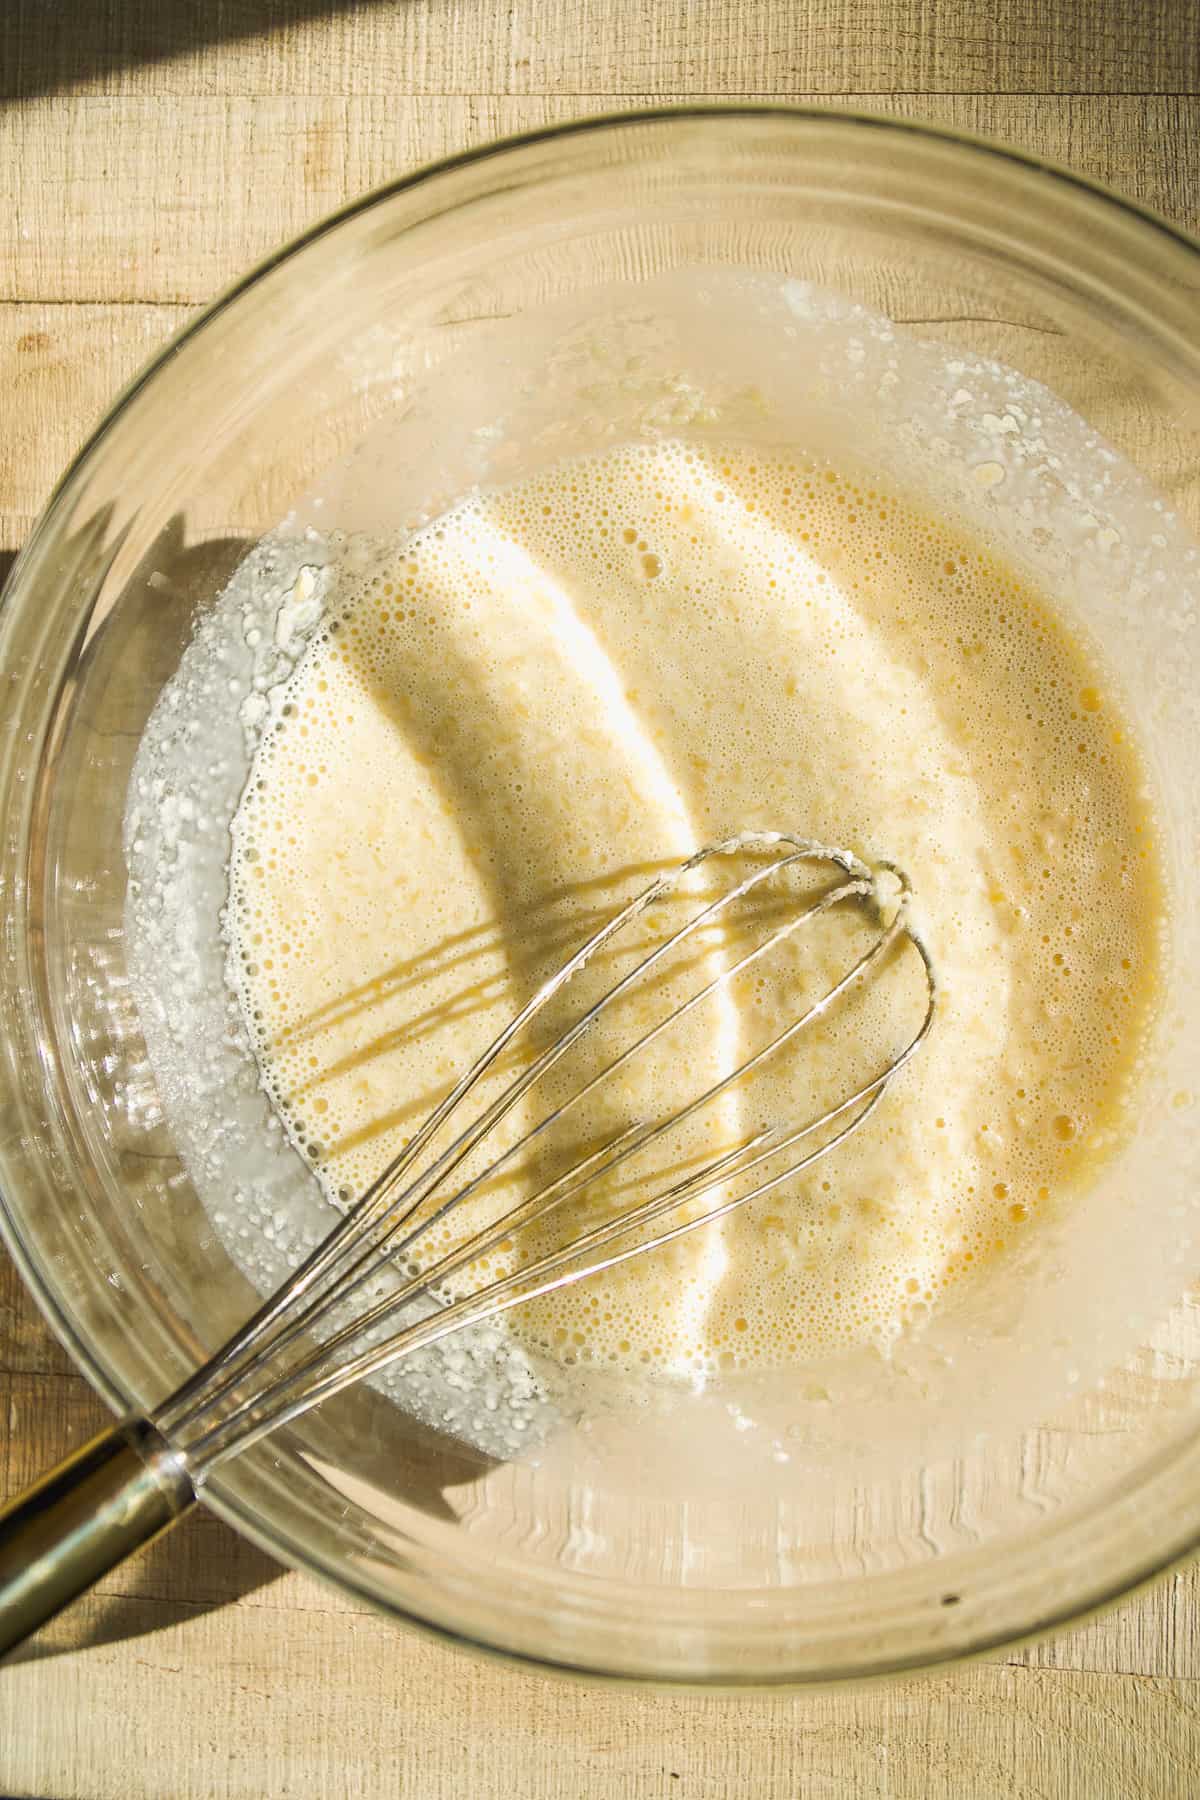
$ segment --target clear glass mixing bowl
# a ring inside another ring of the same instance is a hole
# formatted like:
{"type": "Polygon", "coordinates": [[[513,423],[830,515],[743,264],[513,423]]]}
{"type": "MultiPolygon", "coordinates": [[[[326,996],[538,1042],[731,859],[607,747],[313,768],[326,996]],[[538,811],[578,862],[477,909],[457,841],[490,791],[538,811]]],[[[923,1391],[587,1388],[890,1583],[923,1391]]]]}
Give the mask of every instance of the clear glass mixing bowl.
{"type": "MultiPolygon", "coordinates": [[[[247,548],[286,517],[352,528],[421,517],[472,483],[584,445],[702,425],[714,382],[746,432],[805,434],[751,367],[763,327],[751,305],[721,351],[688,336],[711,280],[736,269],[787,282],[799,317],[827,290],[896,321],[896,335],[979,374],[989,357],[1054,392],[1154,485],[1165,534],[1200,522],[1200,248],[1167,225],[1062,172],[957,136],[836,112],[737,108],[618,118],[547,132],[450,161],[365,199],[278,254],[193,323],[128,390],[63,480],[12,575],[0,619],[0,891],[5,896],[0,995],[0,1180],[7,1240],[57,1333],[115,1409],[147,1409],[183,1380],[246,1314],[252,1291],[210,1226],[173,1135],[128,990],[122,812],[139,734],[192,633],[247,548]]],[[[910,1375],[913,1426],[895,1393],[873,1448],[813,1422],[830,1399],[799,1381],[772,1399],[775,1447],[794,1408],[796,1456],[773,1467],[750,1422],[744,1465],[685,1396],[667,1426],[633,1413],[597,1454],[586,1417],[565,1422],[545,1457],[504,1467],[408,1419],[380,1393],[358,1391],[258,1447],[211,1482],[209,1503],[272,1552],[452,1637],[559,1668],[658,1681],[753,1684],[858,1676],[952,1659],[1077,1616],[1165,1565],[1200,1540],[1200,1396],[1187,1287],[1196,1263],[1193,979],[1197,628],[1187,581],[1144,567],[1119,603],[1092,581],[1077,582],[1079,612],[1126,678],[1162,796],[1168,859],[1176,870],[1175,962],[1161,1068],[1148,1087],[1145,1130],[1097,1210],[1108,1248],[1063,1241],[1060,1321],[993,1321],[990,1355],[1015,1358],[1029,1417],[988,1417],[939,1445],[936,1374],[910,1375]],[[1112,1331],[1113,1259],[1129,1258],[1129,1303],[1112,1331]],[[1161,1246],[1153,1267],[1134,1272],[1141,1238],[1161,1246]],[[1087,1350],[1096,1336],[1111,1342],[1111,1368],[1087,1350]]],[[[1029,437],[1029,418],[983,412],[980,432],[1029,437]]]]}

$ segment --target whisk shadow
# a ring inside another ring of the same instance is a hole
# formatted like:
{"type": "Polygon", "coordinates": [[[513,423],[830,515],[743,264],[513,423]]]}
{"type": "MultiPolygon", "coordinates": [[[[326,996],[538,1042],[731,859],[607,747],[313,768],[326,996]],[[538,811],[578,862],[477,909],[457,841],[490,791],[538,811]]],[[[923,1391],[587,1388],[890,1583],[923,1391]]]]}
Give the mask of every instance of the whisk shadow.
{"type": "MultiPolygon", "coordinates": [[[[110,1644],[185,1621],[246,1597],[275,1580],[284,1570],[275,1560],[236,1534],[205,1508],[199,1510],[121,1569],[98,1594],[9,1657],[10,1662],[45,1660],[64,1653],[110,1644]]],[[[31,1449],[48,1460],[66,1450],[73,1434],[102,1429],[108,1420],[103,1404],[73,1372],[10,1259],[0,1252],[0,1359],[13,1380],[15,1372],[39,1373],[42,1380],[70,1382],[71,1401],[35,1410],[23,1405],[15,1410],[19,1443],[22,1420],[34,1434],[31,1449]]]]}
{"type": "MultiPolygon", "coordinates": [[[[471,966],[503,944],[503,922],[488,920],[442,939],[427,950],[384,968],[378,975],[310,1012],[280,1035],[281,1044],[301,1040],[319,1030],[428,980],[434,974],[471,966]]],[[[615,896],[629,883],[639,879],[646,882],[676,867],[678,858],[645,859],[579,882],[562,884],[533,901],[523,913],[523,922],[540,959],[564,948],[567,934],[583,936],[612,911],[615,896]],[[569,921],[555,920],[554,913],[561,905],[595,895],[598,903],[575,912],[569,921]]],[[[412,1021],[413,1029],[421,1026],[421,1014],[412,1021]]],[[[466,993],[479,991],[476,983],[466,993]]]]}
{"type": "Polygon", "coordinates": [[[94,1594],[87,1603],[86,1626],[80,1631],[78,1608],[64,1621],[44,1630],[8,1658],[11,1664],[40,1661],[123,1642],[189,1622],[262,1590],[288,1572],[283,1566],[206,1511],[194,1514],[147,1548],[121,1573],[123,1591],[94,1594]]]}
{"type": "MultiPolygon", "coordinates": [[[[435,1038],[440,1031],[463,1024],[502,1000],[512,980],[508,971],[495,965],[504,957],[506,945],[504,922],[496,918],[448,937],[419,954],[382,970],[379,975],[309,1013],[280,1035],[281,1046],[306,1041],[315,1050],[324,1030],[352,1031],[368,1022],[373,1009],[409,994],[419,1008],[387,1029],[364,1039],[298,1081],[283,1098],[286,1108],[299,1107],[327,1083],[363,1068],[399,1048],[435,1038]],[[420,988],[454,970],[462,981],[451,997],[420,1008],[420,988]]],[[[663,858],[632,863],[588,880],[564,885],[535,899],[522,919],[521,938],[525,963],[535,970],[559,965],[633,893],[657,876],[676,869],[679,859],[663,858]]],[[[336,1150],[348,1152],[426,1116],[447,1096],[455,1082],[450,1076],[443,1083],[413,1095],[336,1139],[336,1150]]],[[[541,1021],[529,1031],[526,1045],[508,1051],[496,1064],[497,1074],[515,1074],[556,1031],[541,1021]]],[[[789,901],[774,894],[758,897],[746,911],[757,926],[765,927],[787,915],[789,901]]],[[[677,975],[703,969],[708,949],[701,941],[673,964],[677,975]]],[[[598,954],[588,966],[596,971],[624,962],[624,945],[598,954]]],[[[694,907],[721,891],[714,886],[710,895],[694,890],[686,903],[694,907]]],[[[509,1002],[513,1010],[527,994],[520,994],[509,1002]]]]}

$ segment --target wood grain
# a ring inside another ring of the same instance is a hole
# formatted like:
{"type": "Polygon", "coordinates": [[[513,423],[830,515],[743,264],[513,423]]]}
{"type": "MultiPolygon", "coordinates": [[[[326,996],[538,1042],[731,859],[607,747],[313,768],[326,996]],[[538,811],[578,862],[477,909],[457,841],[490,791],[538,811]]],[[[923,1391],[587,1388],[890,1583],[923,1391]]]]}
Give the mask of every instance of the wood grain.
{"type": "Polygon", "coordinates": [[[11,98],[52,89],[159,95],[378,95],[395,103],[405,95],[499,93],[618,97],[650,92],[686,96],[795,93],[1188,93],[1200,86],[1200,47],[1191,7],[1178,0],[850,0],[690,0],[690,4],[654,5],[644,0],[329,0],[282,6],[275,0],[230,0],[162,6],[151,0],[58,0],[11,0],[0,20],[0,89],[11,98]]]}
{"type": "Polygon", "coordinates": [[[20,547],[60,473],[124,385],[194,310],[186,307],[24,303],[0,306],[0,385],[5,397],[5,446],[0,471],[0,550],[20,547]]]}
{"type": "MultiPolygon", "coordinates": [[[[610,107],[709,97],[781,98],[879,108],[999,138],[1074,165],[1193,228],[1200,226],[1200,3],[1175,0],[672,0],[176,0],[9,0],[0,17],[0,168],[9,205],[0,210],[0,373],[6,404],[0,455],[0,552],[17,548],[61,468],[117,389],[193,311],[247,264],[354,194],[445,153],[503,134],[610,107]]],[[[929,1681],[773,1700],[664,1696],[557,1684],[402,1633],[351,1598],[278,1566],[203,1512],[124,1568],[0,1676],[0,1793],[49,1800],[191,1800],[195,1797],[511,1796],[513,1800],[724,1800],[730,1795],[946,1800],[1179,1800],[1200,1792],[1200,1572],[1193,1566],[1056,1641],[929,1681]]],[[[45,1329],[10,1266],[0,1265],[0,1486],[9,1493],[103,1422],[104,1411],[45,1329]]]]}
{"type": "Polygon", "coordinates": [[[309,1610],[285,1632],[278,1617],[244,1607],[231,1633],[226,1613],[206,1612],[154,1626],[153,1613],[132,1601],[139,1638],[8,1670],[5,1702],[27,1722],[6,1778],[21,1794],[262,1800],[263,1796],[465,1795],[490,1800],[705,1800],[873,1796],[897,1800],[1151,1800],[1200,1792],[1200,1683],[992,1666],[857,1692],[828,1692],[791,1698],[665,1696],[561,1683],[442,1649],[369,1614],[354,1618],[309,1610]]]}
{"type": "MultiPolygon", "coordinates": [[[[22,167],[24,182],[0,221],[0,301],[204,303],[243,269],[344,203],[437,157],[604,108],[599,92],[573,98],[413,97],[401,107],[379,98],[187,98],[167,106],[143,97],[37,101],[0,112],[0,167],[22,167]]],[[[1077,166],[1188,227],[1200,227],[1200,102],[1193,98],[1043,99],[921,93],[895,99],[889,112],[1036,149],[1067,165],[1077,166]]],[[[796,92],[795,102],[866,106],[870,95],[796,92]]],[[[627,96],[632,106],[662,105],[670,95],[650,91],[627,96]]]]}

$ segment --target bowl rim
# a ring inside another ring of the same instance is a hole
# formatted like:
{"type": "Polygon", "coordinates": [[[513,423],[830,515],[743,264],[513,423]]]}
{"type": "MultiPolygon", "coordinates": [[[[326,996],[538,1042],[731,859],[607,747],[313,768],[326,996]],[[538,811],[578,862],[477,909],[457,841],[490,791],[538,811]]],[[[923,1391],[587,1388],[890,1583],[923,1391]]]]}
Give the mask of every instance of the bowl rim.
{"type": "MultiPolygon", "coordinates": [[[[316,244],[377,207],[466,170],[557,142],[598,137],[613,132],[696,124],[714,126],[749,122],[816,125],[851,135],[868,132],[925,142],[958,158],[1008,166],[1020,182],[1049,182],[1084,205],[1149,232],[1189,260],[1200,258],[1200,238],[1158,212],[1050,159],[964,130],[868,109],[782,102],[710,101],[604,111],[516,133],[426,162],[342,205],[262,257],[170,335],[117,394],[56,481],[0,590],[0,629],[12,597],[94,458],[140,393],[181,350],[264,280],[316,244]]],[[[386,1597],[344,1564],[260,1521],[251,1506],[216,1479],[202,1491],[213,1512],[277,1560],[316,1574],[397,1620],[447,1645],[559,1676],[626,1687],[737,1692],[798,1689],[829,1684],[858,1685],[896,1675],[940,1669],[1031,1641],[1092,1616],[1160,1575],[1200,1547],[1200,1507],[1193,1525],[1113,1579],[1107,1579],[1033,1618],[1028,1628],[983,1630],[967,1642],[856,1666],[774,1674],[637,1674],[595,1662],[567,1661],[499,1644],[450,1626],[386,1597]]],[[[129,1402],[45,1279],[37,1255],[25,1241],[18,1214],[0,1184],[0,1235],[51,1330],[90,1384],[116,1412],[127,1411],[129,1402]]],[[[1199,1426],[1137,1465],[1161,1471],[1200,1443],[1199,1426]]]]}

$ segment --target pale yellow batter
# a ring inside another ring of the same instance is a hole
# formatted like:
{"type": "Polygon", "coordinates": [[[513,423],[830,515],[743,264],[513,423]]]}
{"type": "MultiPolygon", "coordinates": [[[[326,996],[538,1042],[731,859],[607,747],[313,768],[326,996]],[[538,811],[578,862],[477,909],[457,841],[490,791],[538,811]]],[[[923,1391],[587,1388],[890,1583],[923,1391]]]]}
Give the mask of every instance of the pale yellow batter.
{"type": "MultiPolygon", "coordinates": [[[[235,826],[231,905],[242,997],[266,1078],[292,1132],[333,1192],[359,1193],[519,1002],[610,907],[662,865],[733,831],[777,828],[893,858],[909,871],[940,972],[936,1031],[862,1132],[805,1180],[673,1249],[526,1310],[514,1325],[564,1358],[679,1371],[777,1365],[850,1343],[887,1340],[1036,1220],[1119,1144],[1153,1005],[1162,913],[1151,821],[1139,769],[1107,685],[1041,599],[979,544],[860,479],[792,457],[674,443],[617,450],[468,502],[408,542],[310,649],[290,685],[284,717],[263,741],[235,826]]],[[[660,1058],[620,1102],[630,1117],[676,1103],[725,1066],[742,1033],[741,997],[681,1056],[660,1058]]],[[[888,1040],[896,992],[886,993],[809,1048],[832,1092],[888,1040]]],[[[795,1115],[796,1065],[780,1071],[723,1126],[795,1115]]],[[[750,998],[761,1015],[792,1003],[765,979],[750,998]]]]}

